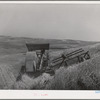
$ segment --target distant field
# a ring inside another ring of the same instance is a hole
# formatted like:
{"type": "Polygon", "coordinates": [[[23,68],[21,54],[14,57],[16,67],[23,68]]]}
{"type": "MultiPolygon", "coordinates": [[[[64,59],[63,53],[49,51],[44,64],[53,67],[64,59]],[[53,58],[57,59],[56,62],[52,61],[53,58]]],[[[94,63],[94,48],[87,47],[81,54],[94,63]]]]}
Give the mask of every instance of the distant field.
{"type": "Polygon", "coordinates": [[[30,38],[16,37],[4,36],[0,36],[0,55],[17,54],[15,53],[24,53],[28,50],[27,49],[25,44],[28,43],[50,43],[50,49],[55,50],[59,49],[58,50],[63,48],[64,50],[64,48],[67,49],[75,47],[85,46],[87,45],[91,45],[96,43],[98,42],[90,42],[82,41],[76,40],[78,41],[74,40],[63,40],[49,39],[34,39],[30,38]]]}

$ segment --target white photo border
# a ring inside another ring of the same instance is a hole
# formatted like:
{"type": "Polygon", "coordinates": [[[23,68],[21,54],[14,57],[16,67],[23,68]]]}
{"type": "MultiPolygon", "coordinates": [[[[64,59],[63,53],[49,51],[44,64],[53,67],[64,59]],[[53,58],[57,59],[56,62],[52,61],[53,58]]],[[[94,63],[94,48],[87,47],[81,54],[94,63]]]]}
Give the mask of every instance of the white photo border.
{"type": "MultiPolygon", "coordinates": [[[[100,99],[100,92],[98,89],[97,91],[95,90],[91,91],[93,90],[90,91],[86,90],[85,91],[81,90],[83,91],[79,90],[0,90],[0,99],[100,99]]],[[[99,4],[100,6],[100,1],[0,1],[0,4],[99,4]]]]}

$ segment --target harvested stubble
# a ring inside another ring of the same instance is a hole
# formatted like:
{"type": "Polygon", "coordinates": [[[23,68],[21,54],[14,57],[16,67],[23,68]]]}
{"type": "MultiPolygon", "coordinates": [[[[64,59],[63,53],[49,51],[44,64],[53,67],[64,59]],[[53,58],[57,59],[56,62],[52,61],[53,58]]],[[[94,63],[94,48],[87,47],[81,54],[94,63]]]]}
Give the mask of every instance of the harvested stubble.
{"type": "Polygon", "coordinates": [[[0,65],[6,65],[7,69],[9,67],[10,68],[12,73],[13,73],[15,77],[17,77],[21,69],[21,68],[25,63],[25,55],[24,55],[21,53],[19,54],[10,55],[0,56],[0,65]]]}
{"type": "Polygon", "coordinates": [[[31,78],[25,74],[22,76],[21,80],[17,81],[16,82],[14,85],[13,84],[11,88],[14,89],[29,89],[27,90],[32,89],[44,89],[46,85],[53,77],[48,74],[44,73],[42,75],[36,78],[31,78]]]}
{"type": "Polygon", "coordinates": [[[65,90],[100,90],[100,56],[96,56],[98,57],[95,57],[92,59],[76,65],[71,66],[67,68],[62,67],[56,71],[56,73],[54,77],[46,87],[46,89],[52,89],[59,90],[57,89],[62,90],[62,89],[65,90]]]}
{"type": "Polygon", "coordinates": [[[4,64],[1,64],[0,67],[0,89],[9,89],[10,86],[13,85],[16,80],[15,76],[14,75],[11,70],[11,69],[8,65],[4,64]]]}
{"type": "Polygon", "coordinates": [[[11,89],[11,86],[16,82],[16,78],[18,77],[22,64],[23,66],[24,60],[20,58],[24,58],[22,55],[20,56],[16,54],[17,55],[12,56],[14,55],[6,55],[2,57],[0,57],[0,89],[11,89]]]}

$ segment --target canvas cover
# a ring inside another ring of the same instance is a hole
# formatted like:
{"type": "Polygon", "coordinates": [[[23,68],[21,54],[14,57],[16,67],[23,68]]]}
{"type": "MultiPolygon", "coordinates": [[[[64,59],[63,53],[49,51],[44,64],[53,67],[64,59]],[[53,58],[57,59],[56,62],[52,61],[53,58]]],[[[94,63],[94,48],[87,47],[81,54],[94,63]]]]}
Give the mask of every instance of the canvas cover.
{"type": "Polygon", "coordinates": [[[25,60],[26,64],[26,72],[34,72],[36,70],[36,66],[38,59],[36,53],[37,52],[27,52],[26,55],[26,62],[25,60]]]}

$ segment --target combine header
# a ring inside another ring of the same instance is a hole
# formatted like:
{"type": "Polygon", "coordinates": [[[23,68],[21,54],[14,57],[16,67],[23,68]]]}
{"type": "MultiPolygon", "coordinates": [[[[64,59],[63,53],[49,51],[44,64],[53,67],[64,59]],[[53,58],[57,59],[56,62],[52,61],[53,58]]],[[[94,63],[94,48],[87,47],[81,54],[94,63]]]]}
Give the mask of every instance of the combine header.
{"type": "Polygon", "coordinates": [[[81,48],[70,53],[66,54],[62,53],[64,54],[61,54],[61,56],[54,58],[48,65],[49,57],[49,51],[48,53],[49,48],[49,44],[26,44],[27,48],[28,48],[28,52],[26,53],[25,66],[25,71],[26,73],[29,72],[35,73],[39,71],[42,72],[50,72],[51,69],[52,71],[54,67],[59,66],[59,67],[64,66],[68,66],[72,64],[83,62],[85,60],[91,59],[90,58],[89,51],[85,51],[81,48]]]}
{"type": "Polygon", "coordinates": [[[72,64],[84,62],[82,61],[90,59],[89,51],[85,51],[81,48],[82,49],[79,49],[67,54],[63,54],[59,57],[55,58],[51,61],[51,66],[54,66],[52,67],[59,65],[59,67],[63,65],[66,66],[68,66],[72,64]],[[71,63],[70,64],[70,62],[71,62],[71,63]]]}

